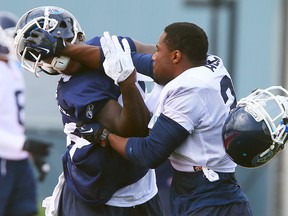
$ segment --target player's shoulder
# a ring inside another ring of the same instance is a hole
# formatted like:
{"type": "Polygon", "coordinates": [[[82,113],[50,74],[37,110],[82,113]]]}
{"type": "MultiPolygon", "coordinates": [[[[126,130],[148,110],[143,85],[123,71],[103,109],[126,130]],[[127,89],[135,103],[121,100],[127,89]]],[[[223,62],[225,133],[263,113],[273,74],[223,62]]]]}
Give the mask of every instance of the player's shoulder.
{"type": "Polygon", "coordinates": [[[100,38],[102,37],[98,36],[96,36],[92,38],[85,42],[87,45],[98,46],[100,46],[100,38]]]}
{"type": "MultiPolygon", "coordinates": [[[[101,38],[101,36],[96,36],[90,39],[85,42],[88,45],[97,46],[101,46],[100,40],[101,38]]],[[[131,37],[118,36],[118,40],[122,43],[122,39],[125,38],[126,38],[130,46],[130,48],[132,52],[135,51],[136,51],[136,47],[134,42],[133,39],[129,38],[131,37]]]]}

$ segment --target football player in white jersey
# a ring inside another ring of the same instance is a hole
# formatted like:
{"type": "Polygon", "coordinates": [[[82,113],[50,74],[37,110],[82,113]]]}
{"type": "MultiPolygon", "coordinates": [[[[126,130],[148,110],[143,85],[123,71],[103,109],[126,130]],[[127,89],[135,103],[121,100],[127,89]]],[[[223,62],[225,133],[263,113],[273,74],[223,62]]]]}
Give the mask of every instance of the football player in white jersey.
{"type": "MultiPolygon", "coordinates": [[[[169,158],[174,169],[174,173],[171,188],[171,201],[172,215],[177,216],[192,215],[211,216],[234,215],[248,216],[252,215],[248,199],[237,182],[234,175],[236,164],[229,158],[224,149],[222,137],[222,128],[230,110],[236,106],[236,99],[231,78],[220,58],[212,55],[207,56],[208,46],[208,40],[204,31],[195,24],[184,22],[179,22],[167,26],[161,35],[156,47],[158,51],[153,55],[154,81],[164,86],[153,111],[153,116],[148,126],[151,130],[149,136],[142,138],[135,137],[131,138],[124,138],[108,132],[102,128],[97,129],[96,141],[103,146],[111,146],[122,155],[129,160],[147,167],[154,168],[161,164],[165,159],[169,158]]],[[[117,39],[105,36],[100,40],[106,57],[104,64],[106,74],[123,85],[127,73],[126,60],[119,58],[120,47],[117,39]],[[115,66],[115,62],[120,62],[119,67],[115,66]]],[[[124,55],[127,59],[130,55],[124,55]]]]}
{"type": "Polygon", "coordinates": [[[22,76],[22,72],[13,48],[13,36],[17,18],[14,14],[2,10],[0,13],[0,186],[1,190],[0,197],[0,215],[19,216],[31,216],[37,213],[37,201],[36,181],[32,165],[29,161],[29,152],[40,173],[39,179],[43,180],[48,170],[48,164],[45,163],[45,158],[48,154],[50,144],[36,140],[27,139],[24,132],[24,80],[22,76]]]}

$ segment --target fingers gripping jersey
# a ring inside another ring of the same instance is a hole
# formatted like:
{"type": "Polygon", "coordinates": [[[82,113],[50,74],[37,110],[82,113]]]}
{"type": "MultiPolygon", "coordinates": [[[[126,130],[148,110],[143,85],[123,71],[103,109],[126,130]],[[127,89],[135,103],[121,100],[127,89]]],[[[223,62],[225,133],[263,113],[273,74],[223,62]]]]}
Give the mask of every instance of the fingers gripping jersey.
{"type": "Polygon", "coordinates": [[[193,166],[202,166],[207,167],[215,171],[224,172],[233,172],[236,165],[228,157],[225,152],[221,135],[222,127],[227,116],[231,108],[235,107],[236,100],[234,91],[230,76],[226,70],[221,59],[216,56],[209,56],[207,59],[207,65],[189,69],[170,82],[163,88],[155,109],[154,114],[149,124],[149,128],[152,128],[157,118],[161,113],[183,126],[190,134],[183,144],[178,147],[170,156],[170,160],[174,168],[180,171],[194,171],[193,166]]]}

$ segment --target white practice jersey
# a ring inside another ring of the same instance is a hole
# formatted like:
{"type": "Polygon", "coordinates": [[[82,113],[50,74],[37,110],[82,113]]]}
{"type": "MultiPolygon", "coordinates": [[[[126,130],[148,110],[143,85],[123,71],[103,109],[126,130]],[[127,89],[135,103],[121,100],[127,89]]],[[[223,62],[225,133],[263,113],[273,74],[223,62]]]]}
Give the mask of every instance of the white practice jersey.
{"type": "Polygon", "coordinates": [[[176,170],[190,172],[194,170],[193,166],[202,166],[220,172],[234,172],[236,165],[226,154],[223,144],[222,137],[222,128],[230,110],[230,106],[236,101],[231,90],[233,88],[230,76],[226,70],[221,59],[215,56],[209,56],[207,60],[210,62],[205,66],[192,68],[184,72],[176,78],[164,86],[154,111],[153,116],[149,124],[149,128],[152,128],[157,118],[162,113],[166,116],[177,122],[187,130],[190,134],[188,138],[171,154],[169,159],[176,170]]]}
{"type": "Polygon", "coordinates": [[[23,77],[22,72],[19,65],[15,62],[11,61],[7,63],[3,61],[0,61],[0,158],[8,159],[13,160],[18,160],[23,159],[28,157],[28,153],[22,150],[25,139],[23,120],[24,122],[24,81],[23,77]]]}

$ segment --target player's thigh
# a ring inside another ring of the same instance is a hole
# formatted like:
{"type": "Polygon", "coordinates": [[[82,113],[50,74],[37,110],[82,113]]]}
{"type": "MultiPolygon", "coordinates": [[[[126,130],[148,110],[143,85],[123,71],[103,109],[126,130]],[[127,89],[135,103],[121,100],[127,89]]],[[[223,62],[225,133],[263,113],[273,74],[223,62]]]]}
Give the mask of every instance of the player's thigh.
{"type": "Polygon", "coordinates": [[[231,203],[233,204],[215,206],[205,207],[199,209],[188,215],[191,216],[252,216],[252,212],[250,206],[248,202],[241,202],[239,203],[231,203]]]}
{"type": "Polygon", "coordinates": [[[0,191],[1,189],[0,198],[0,215],[4,215],[5,210],[13,190],[13,180],[14,173],[12,172],[7,173],[7,161],[3,159],[0,158],[0,191]]]}
{"type": "Polygon", "coordinates": [[[7,167],[7,174],[14,172],[15,175],[9,176],[9,181],[13,182],[12,197],[11,195],[8,204],[7,202],[6,214],[10,216],[17,215],[17,216],[28,215],[32,215],[37,213],[37,209],[36,186],[36,182],[33,169],[29,160],[25,159],[26,160],[8,162],[7,167]]]}
{"type": "Polygon", "coordinates": [[[77,198],[72,193],[68,188],[66,184],[64,185],[60,199],[60,203],[58,211],[58,216],[77,216],[81,215],[90,216],[137,216],[160,216],[164,215],[162,210],[159,196],[157,195],[147,202],[140,205],[135,206],[131,207],[119,207],[104,205],[106,204],[100,205],[93,205],[85,203],[77,198]]]}
{"type": "MultiPolygon", "coordinates": [[[[136,206],[135,207],[137,215],[142,216],[148,216],[146,215],[153,216],[163,216],[165,215],[164,212],[161,202],[159,194],[156,194],[153,198],[146,202],[140,205],[136,206]]],[[[132,214],[130,215],[132,216],[132,214]]]]}

